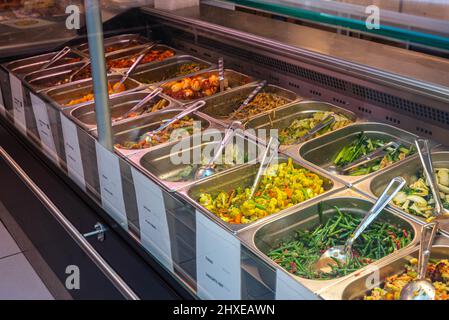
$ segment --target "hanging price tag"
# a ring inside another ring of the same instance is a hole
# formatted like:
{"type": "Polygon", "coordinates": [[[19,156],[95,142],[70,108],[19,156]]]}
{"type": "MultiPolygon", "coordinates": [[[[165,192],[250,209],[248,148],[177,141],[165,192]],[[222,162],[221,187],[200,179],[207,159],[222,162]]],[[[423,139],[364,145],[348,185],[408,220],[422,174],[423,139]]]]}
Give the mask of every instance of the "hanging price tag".
{"type": "Polygon", "coordinates": [[[53,159],[55,163],[59,165],[59,157],[58,157],[51,126],[50,127],[50,123],[46,104],[42,100],[36,96],[30,92],[33,112],[35,116],[38,133],[43,147],[49,156],[53,159]]]}
{"type": "Polygon", "coordinates": [[[115,154],[106,149],[96,141],[96,146],[97,162],[100,185],[100,190],[103,208],[121,225],[126,229],[128,229],[128,224],[124,199],[119,159],[115,154]]]}
{"type": "Polygon", "coordinates": [[[276,271],[276,300],[319,300],[318,297],[309,290],[296,281],[289,275],[285,271],[278,269],[276,271]]]}
{"type": "Polygon", "coordinates": [[[26,119],[24,101],[22,85],[21,81],[17,77],[10,73],[10,82],[13,108],[14,122],[17,128],[26,134],[27,129],[26,128],[26,119]]]}
{"type": "Polygon", "coordinates": [[[132,168],[132,175],[134,183],[138,208],[140,232],[142,245],[160,261],[164,266],[173,272],[173,264],[171,250],[171,245],[164,200],[162,190],[153,182],[147,177],[140,173],[136,169],[132,168]]]}
{"type": "Polygon", "coordinates": [[[61,124],[63,133],[64,145],[66,160],[67,168],[69,177],[76,183],[86,192],[86,185],[80,147],[76,125],[63,115],[61,113],[61,124]]]}
{"type": "Polygon", "coordinates": [[[241,300],[241,252],[240,241],[201,213],[196,211],[196,242],[197,276],[197,294],[201,299],[216,300],[241,300]]]}

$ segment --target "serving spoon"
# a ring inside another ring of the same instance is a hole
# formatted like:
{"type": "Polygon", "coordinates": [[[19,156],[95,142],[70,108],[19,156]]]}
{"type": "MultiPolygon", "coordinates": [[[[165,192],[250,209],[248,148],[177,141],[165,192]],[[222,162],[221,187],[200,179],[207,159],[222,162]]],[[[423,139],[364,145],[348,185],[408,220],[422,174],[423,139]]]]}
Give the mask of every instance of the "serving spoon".
{"type": "Polygon", "coordinates": [[[151,143],[152,138],[155,137],[157,138],[156,134],[159,133],[174,123],[180,120],[186,116],[194,112],[203,107],[206,103],[205,101],[201,100],[194,103],[189,106],[183,111],[171,119],[164,121],[164,123],[158,128],[150,132],[145,133],[142,137],[147,143],[151,143]]]}
{"type": "Polygon", "coordinates": [[[139,102],[133,107],[124,114],[121,116],[113,120],[116,122],[125,119],[131,114],[138,111],[140,109],[148,102],[152,100],[158,96],[162,91],[164,89],[160,88],[157,88],[150,93],[143,99],[139,102]]]}
{"type": "Polygon", "coordinates": [[[277,153],[278,148],[280,144],[279,140],[275,137],[271,136],[265,151],[256,176],[252,186],[250,194],[249,199],[252,199],[260,183],[260,180],[262,175],[266,170],[273,160],[274,157],[277,153]],[[271,154],[269,156],[269,154],[271,150],[271,154]]]}
{"type": "Polygon", "coordinates": [[[373,206],[365,216],[359,225],[344,245],[336,246],[330,248],[324,252],[314,266],[314,269],[319,272],[328,273],[332,271],[332,266],[340,264],[345,265],[353,258],[352,247],[354,243],[357,239],[376,218],[403,187],[406,183],[405,179],[401,177],[397,177],[392,179],[381,195],[373,206]]]}
{"type": "Polygon", "coordinates": [[[434,300],[435,298],[436,290],[434,286],[430,281],[426,280],[426,274],[432,246],[438,229],[438,222],[432,222],[423,226],[421,230],[421,239],[418,264],[418,275],[417,279],[406,284],[402,289],[400,295],[400,300],[434,300]]]}
{"type": "Polygon", "coordinates": [[[237,121],[233,121],[226,130],[226,133],[214,155],[207,164],[202,166],[196,171],[195,175],[195,179],[201,179],[212,175],[216,173],[215,164],[216,160],[221,156],[223,151],[235,135],[235,130],[242,127],[241,122],[237,121]]]}
{"type": "Polygon", "coordinates": [[[330,173],[342,175],[352,169],[370,162],[380,158],[384,157],[387,152],[386,149],[390,147],[398,148],[401,144],[397,141],[390,141],[382,146],[354,161],[342,167],[338,167],[333,165],[329,166],[327,169],[330,173]]]}

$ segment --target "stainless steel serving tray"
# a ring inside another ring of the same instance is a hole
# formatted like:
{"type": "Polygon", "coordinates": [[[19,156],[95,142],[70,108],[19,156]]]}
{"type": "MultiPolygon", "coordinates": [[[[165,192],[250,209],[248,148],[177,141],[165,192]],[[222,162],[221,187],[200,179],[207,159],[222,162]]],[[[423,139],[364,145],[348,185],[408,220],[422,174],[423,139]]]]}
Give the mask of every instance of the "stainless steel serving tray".
{"type": "MultiPolygon", "coordinates": [[[[175,148],[173,143],[154,150],[139,152],[127,158],[148,175],[162,184],[170,191],[175,191],[192,185],[205,179],[194,179],[195,172],[200,166],[199,162],[203,154],[210,158],[212,157],[214,149],[218,148],[221,140],[217,140],[211,137],[219,133],[221,138],[225,135],[223,130],[217,130],[214,132],[207,132],[197,141],[196,137],[192,136],[185,139],[181,144],[187,147],[182,149],[175,148]],[[178,174],[182,171],[193,167],[192,172],[186,179],[179,181],[171,181],[168,177],[178,174]],[[187,161],[179,161],[184,158],[187,161]]],[[[261,155],[265,149],[264,146],[246,138],[243,134],[237,133],[234,146],[238,149],[240,155],[248,154],[249,163],[257,161],[257,149],[261,155]]],[[[216,173],[217,174],[222,173],[238,167],[247,165],[247,163],[238,163],[230,167],[216,173]]]]}
{"type": "MultiPolygon", "coordinates": [[[[141,47],[136,47],[112,53],[106,57],[106,62],[109,68],[109,62],[112,61],[131,58],[143,50],[143,46],[139,46],[141,47]]],[[[174,55],[161,61],[154,61],[147,63],[141,63],[140,67],[145,66],[151,66],[149,65],[155,66],[170,59],[172,59],[181,54],[182,52],[166,45],[161,45],[154,46],[153,50],[170,50],[174,52],[174,55]]],[[[121,68],[111,67],[112,71],[120,72],[124,72],[129,68],[121,68]]]]}
{"type": "MultiPolygon", "coordinates": [[[[158,128],[163,120],[171,119],[185,109],[174,108],[172,109],[166,109],[156,112],[148,114],[144,116],[119,123],[113,124],[112,128],[113,138],[113,143],[116,144],[124,143],[126,141],[132,141],[136,140],[145,133],[158,128]]],[[[139,152],[146,150],[155,150],[164,147],[172,142],[166,142],[153,147],[144,149],[131,149],[133,150],[115,147],[116,151],[123,156],[128,157],[139,152]]],[[[201,114],[197,112],[189,116],[195,120],[201,122],[201,130],[203,131],[209,128],[216,128],[213,123],[201,116],[201,114]]],[[[97,131],[95,130],[90,132],[96,137],[98,136],[97,131]]]]}
{"type": "MultiPolygon", "coordinates": [[[[110,104],[111,116],[113,119],[121,116],[128,111],[147,96],[152,91],[141,91],[135,92],[128,93],[114,97],[109,100],[110,104]]],[[[97,128],[95,113],[95,103],[91,102],[91,103],[77,107],[65,109],[63,112],[76,123],[87,130],[93,130],[97,128]]],[[[180,106],[177,103],[168,97],[161,94],[150,101],[145,105],[152,105],[163,99],[168,101],[169,105],[163,109],[172,108],[176,108],[180,106]]],[[[139,118],[147,115],[150,113],[146,113],[137,117],[121,120],[114,123],[116,124],[139,118]]]]}
{"type": "MultiPolygon", "coordinates": [[[[109,37],[104,40],[104,45],[106,56],[108,56],[114,53],[120,52],[124,50],[141,46],[150,41],[150,40],[138,34],[125,34],[109,37]],[[107,52],[107,48],[112,46],[118,46],[121,48],[112,52],[107,52]],[[127,47],[130,43],[135,43],[135,46],[127,47]]],[[[74,48],[79,51],[89,56],[89,46],[87,42],[82,44],[75,47],[74,48]]]]}
{"type": "MultiPolygon", "coordinates": [[[[323,198],[330,193],[343,188],[342,184],[324,173],[318,173],[312,168],[294,161],[295,166],[307,169],[321,177],[324,181],[323,185],[325,192],[313,199],[307,200],[292,207],[281,211],[277,213],[258,220],[250,224],[242,224],[238,225],[225,222],[214,214],[199,204],[197,201],[199,194],[205,191],[212,194],[222,191],[228,192],[238,187],[251,187],[260,164],[251,164],[241,167],[233,169],[223,173],[219,173],[209,178],[197,183],[193,186],[179,190],[180,194],[184,196],[193,205],[232,232],[237,233],[249,228],[254,225],[258,225],[293,209],[297,209],[307,205],[308,203],[317,199],[323,198]]],[[[278,163],[286,162],[288,158],[280,154],[278,158],[278,163]]]]}
{"type": "MultiPolygon", "coordinates": [[[[233,120],[229,120],[230,115],[241,105],[248,96],[257,86],[257,84],[251,84],[238,88],[229,90],[224,93],[216,95],[206,99],[207,105],[202,110],[202,112],[226,125],[227,125],[233,120]]],[[[273,110],[278,110],[288,104],[299,100],[298,96],[293,92],[277,86],[269,84],[270,85],[265,86],[262,92],[274,94],[283,98],[289,102],[273,110]]],[[[245,119],[233,119],[242,121],[258,117],[258,115],[245,119]]]]}
{"type": "MultiPolygon", "coordinates": [[[[7,70],[21,77],[35,71],[38,71],[43,65],[51,60],[58,52],[49,53],[31,57],[18,60],[7,63],[4,65],[7,70]]],[[[70,64],[86,60],[84,56],[73,50],[61,59],[55,63],[52,67],[63,65],[70,64]],[[79,61],[74,62],[70,61],[72,59],[79,59],[79,61]]]]}
{"type": "MultiPolygon", "coordinates": [[[[248,129],[252,129],[256,130],[263,129],[267,130],[276,129],[280,131],[289,127],[295,120],[308,118],[312,117],[315,112],[332,112],[343,115],[354,122],[357,122],[357,117],[353,112],[328,103],[316,101],[308,101],[304,100],[302,101],[278,108],[270,112],[259,115],[245,123],[245,127],[248,129]]],[[[281,145],[281,150],[285,150],[300,145],[298,144],[294,144],[290,145],[281,145]]],[[[325,134],[329,134],[330,132],[325,134]]]]}
{"type": "MultiPolygon", "coordinates": [[[[240,238],[251,248],[253,252],[259,256],[275,269],[279,268],[289,273],[266,255],[278,243],[290,239],[297,230],[302,230],[313,229],[318,221],[318,204],[322,202],[331,206],[323,211],[323,217],[327,217],[337,213],[331,207],[336,205],[345,212],[349,212],[355,215],[364,215],[372,207],[373,201],[361,195],[350,189],[348,189],[329,195],[323,199],[316,199],[298,208],[293,208],[284,214],[239,234],[240,238]]],[[[369,269],[392,257],[397,255],[416,245],[419,240],[419,234],[420,226],[414,222],[398,215],[392,210],[387,207],[376,220],[386,222],[406,228],[414,233],[414,238],[408,246],[352,273],[337,279],[329,280],[313,280],[304,278],[291,274],[293,278],[313,292],[317,293],[346,279],[355,277],[364,270],[369,269]]]]}
{"type": "MultiPolygon", "coordinates": [[[[370,122],[353,124],[341,129],[311,140],[299,146],[295,146],[287,150],[286,153],[293,157],[298,157],[315,167],[328,173],[327,168],[331,165],[334,158],[343,147],[349,144],[363,131],[368,137],[376,139],[383,139],[387,141],[399,140],[403,144],[407,146],[413,145],[415,139],[419,137],[411,133],[395,127],[381,123],[370,122]]],[[[361,176],[350,176],[335,174],[338,179],[349,185],[371,177],[373,173],[361,176]]],[[[406,159],[393,163],[392,167],[398,165],[406,159]]]]}
{"type": "Polygon", "coordinates": [[[141,83],[150,85],[157,86],[162,83],[168,81],[172,81],[176,79],[181,78],[195,74],[199,72],[203,72],[215,67],[215,65],[204,60],[188,55],[179,55],[161,62],[157,66],[153,65],[146,65],[138,67],[131,77],[137,81],[141,83]],[[180,76],[172,76],[179,71],[179,67],[188,63],[195,63],[199,65],[201,69],[186,75],[180,76]]]}
{"type": "MultiPolygon", "coordinates": [[[[380,286],[384,283],[386,278],[404,272],[404,266],[413,258],[418,258],[418,247],[414,246],[400,254],[394,256],[379,264],[374,268],[368,269],[355,276],[349,278],[342,282],[328,288],[327,288],[318,294],[323,298],[329,300],[360,300],[376,286],[380,286]]],[[[437,237],[431,251],[431,258],[436,259],[449,259],[449,238],[442,236],[437,237]]]]}
{"type": "MultiPolygon", "coordinates": [[[[385,169],[385,170],[374,175],[372,177],[353,186],[372,198],[376,198],[381,194],[382,190],[389,182],[393,177],[401,176],[406,180],[408,185],[411,181],[411,178],[418,173],[419,170],[422,170],[422,166],[418,157],[413,157],[404,162],[400,165],[385,169]]],[[[432,157],[434,168],[449,168],[449,151],[432,151],[432,157]]],[[[392,204],[396,209],[401,211],[404,214],[417,221],[425,223],[425,219],[402,210],[399,206],[392,204]]],[[[443,232],[449,234],[449,221],[445,221],[440,226],[443,232]]]]}
{"type": "MultiPolygon", "coordinates": [[[[218,92],[214,95],[210,96],[213,97],[223,94],[234,89],[251,83],[255,81],[254,78],[230,69],[225,69],[224,74],[225,72],[225,79],[227,79],[230,89],[224,92],[218,92]]],[[[195,74],[195,76],[201,75],[205,77],[209,77],[209,76],[214,74],[218,76],[218,70],[209,70],[211,71],[200,72],[195,74]]],[[[173,98],[183,104],[189,103],[200,100],[204,100],[210,98],[210,97],[204,97],[199,99],[185,100],[173,98]]],[[[159,86],[163,88],[170,83],[175,81],[170,81],[164,82],[159,86]]],[[[178,81],[189,77],[182,77],[178,79],[178,81]]]]}
{"type": "MultiPolygon", "coordinates": [[[[84,102],[76,105],[67,105],[71,100],[81,98],[88,94],[93,93],[93,83],[91,78],[89,79],[81,80],[51,89],[43,93],[54,105],[61,109],[72,108],[78,106],[85,105],[91,103],[91,101],[84,102]]],[[[126,91],[115,94],[109,96],[112,98],[130,92],[136,91],[144,88],[141,84],[129,78],[124,83],[127,89],[126,91]]],[[[112,74],[108,76],[108,80],[111,84],[115,84],[121,80],[122,76],[121,74],[112,74]]]]}
{"type": "Polygon", "coordinates": [[[57,84],[57,82],[62,82],[69,77],[72,73],[80,68],[85,65],[85,62],[77,62],[79,63],[74,63],[55,67],[39,71],[35,71],[26,75],[23,80],[28,83],[35,91],[40,92],[56,87],[67,84],[68,83],[63,83],[57,84]]]}

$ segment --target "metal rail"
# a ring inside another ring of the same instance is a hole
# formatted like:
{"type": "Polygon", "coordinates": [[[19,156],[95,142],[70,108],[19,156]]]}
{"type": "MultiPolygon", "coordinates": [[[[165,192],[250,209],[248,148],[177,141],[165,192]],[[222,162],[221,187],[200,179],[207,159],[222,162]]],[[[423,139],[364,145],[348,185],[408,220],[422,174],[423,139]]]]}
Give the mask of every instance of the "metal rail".
{"type": "Polygon", "coordinates": [[[0,146],[0,155],[7,163],[11,168],[32,191],[58,222],[68,233],[71,237],[111,282],[118,291],[128,300],[141,300],[137,295],[115,271],[92,246],[81,234],[46,195],[34,182],[6,151],[0,146]]]}

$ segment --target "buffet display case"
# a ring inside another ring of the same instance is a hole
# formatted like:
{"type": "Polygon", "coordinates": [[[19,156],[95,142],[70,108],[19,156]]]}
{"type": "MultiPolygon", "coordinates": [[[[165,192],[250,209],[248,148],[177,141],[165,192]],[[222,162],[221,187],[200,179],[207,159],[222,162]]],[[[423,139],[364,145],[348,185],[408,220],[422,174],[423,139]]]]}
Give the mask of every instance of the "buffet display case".
{"type": "MultiPolygon", "coordinates": [[[[408,179],[419,169],[419,160],[413,148],[415,139],[422,137],[432,140],[435,167],[447,168],[446,138],[449,131],[449,62],[444,59],[354,39],[203,3],[200,7],[171,12],[144,7],[137,10],[141,20],[146,21],[146,31],[136,34],[124,33],[104,39],[106,64],[112,62],[107,79],[112,88],[122,77],[127,68],[117,68],[117,61],[126,64],[147,44],[154,40],[160,41],[156,50],[171,52],[170,56],[143,64],[127,79],[121,92],[111,91],[109,106],[111,111],[114,150],[108,150],[99,143],[92,79],[88,73],[82,80],[70,81],[70,75],[90,61],[85,40],[72,40],[70,55],[51,68],[40,72],[39,68],[58,52],[53,50],[2,64],[0,72],[0,113],[27,139],[41,148],[43,154],[107,212],[127,235],[168,271],[179,284],[201,299],[361,299],[415,255],[420,239],[420,229],[426,220],[412,215],[396,205],[388,205],[379,219],[379,227],[393,232],[385,237],[394,244],[386,248],[381,241],[376,242],[376,253],[363,252],[371,257],[351,270],[342,270],[328,279],[305,276],[293,260],[285,264],[275,257],[296,234],[310,233],[326,221],[331,221],[340,214],[356,221],[366,214],[390,179],[398,175],[408,179]],[[203,163],[201,157],[204,150],[214,150],[226,133],[236,110],[262,79],[269,81],[260,94],[279,99],[280,103],[270,107],[253,105],[251,111],[240,118],[242,125],[233,138],[245,149],[255,150],[250,160],[222,167],[209,177],[196,178],[194,174],[203,163]],[[336,173],[329,169],[339,152],[363,135],[370,141],[397,142],[402,149],[400,156],[367,168],[363,173],[336,173]],[[267,178],[254,201],[245,202],[244,194],[248,191],[257,172],[259,158],[267,146],[267,138],[256,135],[258,129],[278,130],[283,138],[275,166],[283,175],[267,178]],[[187,134],[171,140],[161,136],[149,144],[146,135],[193,103],[203,99],[206,105],[189,116],[187,134]],[[182,84],[182,90],[190,90],[194,79],[218,79],[217,61],[224,57],[226,88],[222,92],[209,83],[202,95],[180,95],[176,85],[182,84]],[[298,140],[314,119],[329,114],[339,118],[337,123],[305,141],[298,140]],[[144,112],[122,119],[123,115],[152,91],[160,87],[163,93],[148,102],[144,112]],[[199,163],[177,163],[172,159],[191,158],[200,154],[199,163]],[[219,141],[210,140],[207,134],[218,135],[219,141]],[[290,180],[281,181],[288,174],[295,174],[290,180]],[[376,276],[377,283],[365,281],[376,276]],[[196,129],[189,121],[193,121],[201,127],[196,129]]],[[[449,228],[442,224],[434,255],[439,259],[446,259],[449,228]]]]}

